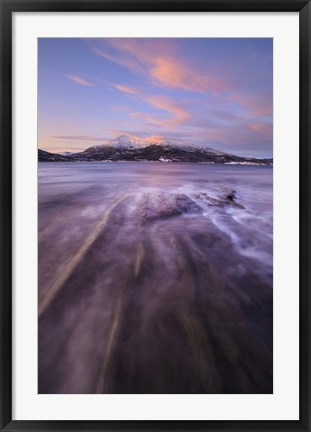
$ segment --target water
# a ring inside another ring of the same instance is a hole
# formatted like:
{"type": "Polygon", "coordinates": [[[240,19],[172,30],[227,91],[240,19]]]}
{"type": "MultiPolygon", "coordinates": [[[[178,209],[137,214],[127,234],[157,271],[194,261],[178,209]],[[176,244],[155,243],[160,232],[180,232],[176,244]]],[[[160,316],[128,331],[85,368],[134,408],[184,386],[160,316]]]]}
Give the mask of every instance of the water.
{"type": "Polygon", "coordinates": [[[144,162],[114,163],[40,163],[39,169],[39,393],[272,393],[272,387],[272,168],[268,167],[144,162]]]}

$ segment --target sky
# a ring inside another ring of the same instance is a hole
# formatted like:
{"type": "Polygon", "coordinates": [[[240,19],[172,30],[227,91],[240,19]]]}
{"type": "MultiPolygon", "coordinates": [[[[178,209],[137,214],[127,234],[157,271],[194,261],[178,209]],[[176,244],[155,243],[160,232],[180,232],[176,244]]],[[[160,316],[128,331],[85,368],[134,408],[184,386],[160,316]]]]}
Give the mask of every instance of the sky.
{"type": "Polygon", "coordinates": [[[269,38],[116,38],[89,39],[68,38],[39,38],[38,43],[38,147],[51,152],[80,151],[94,145],[107,144],[110,139],[126,134],[142,137],[152,135],[178,139],[188,145],[198,145],[216,149],[241,156],[272,157],[273,133],[273,40],[269,38]]]}

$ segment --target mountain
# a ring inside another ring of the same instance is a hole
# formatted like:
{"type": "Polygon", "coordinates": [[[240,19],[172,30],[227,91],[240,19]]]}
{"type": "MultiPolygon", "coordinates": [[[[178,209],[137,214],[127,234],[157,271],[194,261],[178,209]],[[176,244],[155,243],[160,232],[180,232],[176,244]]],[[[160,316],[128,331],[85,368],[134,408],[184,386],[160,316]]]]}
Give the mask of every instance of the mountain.
{"type": "Polygon", "coordinates": [[[60,162],[65,161],[69,162],[82,161],[149,161],[172,162],[189,162],[210,163],[233,164],[260,165],[272,165],[272,159],[260,159],[248,157],[240,157],[212,149],[188,145],[178,140],[174,140],[163,137],[152,136],[144,138],[122,135],[104,144],[91,147],[80,153],[64,154],[53,154],[39,149],[39,161],[53,161],[60,162]]]}
{"type": "Polygon", "coordinates": [[[169,139],[165,137],[161,136],[154,136],[156,135],[145,137],[141,137],[133,135],[122,135],[109,141],[106,143],[110,146],[125,149],[132,149],[143,148],[147,147],[151,145],[160,145],[158,146],[169,145],[175,147],[182,146],[183,143],[175,139],[169,139]]]}
{"type": "Polygon", "coordinates": [[[196,151],[199,149],[208,151],[214,153],[220,154],[222,152],[206,147],[194,146],[186,145],[183,141],[162,136],[158,136],[154,135],[145,137],[141,137],[133,135],[122,135],[118,137],[108,141],[103,145],[96,146],[96,148],[101,149],[106,146],[113,147],[120,149],[134,149],[145,148],[153,145],[156,146],[168,146],[173,148],[178,149],[186,150],[192,152],[196,151]]]}
{"type": "Polygon", "coordinates": [[[68,156],[66,155],[56,154],[52,153],[39,149],[38,150],[38,161],[40,162],[51,161],[60,162],[64,162],[68,161],[68,156]]]}

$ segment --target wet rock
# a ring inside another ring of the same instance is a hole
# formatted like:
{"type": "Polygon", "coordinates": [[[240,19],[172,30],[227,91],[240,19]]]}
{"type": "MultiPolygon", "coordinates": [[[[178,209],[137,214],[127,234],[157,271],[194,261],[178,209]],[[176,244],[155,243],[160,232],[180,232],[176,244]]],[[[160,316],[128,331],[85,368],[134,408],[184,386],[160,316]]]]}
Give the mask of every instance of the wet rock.
{"type": "Polygon", "coordinates": [[[187,213],[197,213],[201,212],[201,207],[194,202],[190,197],[184,194],[176,194],[178,195],[161,193],[162,194],[150,194],[146,197],[145,202],[143,205],[143,219],[150,222],[155,220],[168,218],[181,215],[187,213]]]}
{"type": "Polygon", "coordinates": [[[200,199],[208,204],[208,206],[224,208],[226,206],[230,206],[235,208],[244,209],[245,207],[241,204],[236,202],[237,198],[235,190],[231,190],[229,191],[226,189],[220,192],[221,194],[218,198],[212,197],[205,193],[199,193],[195,195],[195,198],[200,199]]]}
{"type": "Polygon", "coordinates": [[[233,189],[231,192],[227,194],[226,199],[227,202],[225,203],[228,205],[230,205],[235,208],[244,209],[245,207],[241,204],[236,202],[237,198],[235,189],[234,191],[233,189]]]}
{"type": "Polygon", "coordinates": [[[230,202],[234,202],[236,199],[236,191],[234,191],[230,192],[227,196],[227,200],[232,201],[230,202]]]}
{"type": "Polygon", "coordinates": [[[181,213],[179,214],[186,213],[197,213],[201,212],[201,207],[194,202],[191,198],[184,194],[181,194],[176,196],[176,209],[181,213]]]}

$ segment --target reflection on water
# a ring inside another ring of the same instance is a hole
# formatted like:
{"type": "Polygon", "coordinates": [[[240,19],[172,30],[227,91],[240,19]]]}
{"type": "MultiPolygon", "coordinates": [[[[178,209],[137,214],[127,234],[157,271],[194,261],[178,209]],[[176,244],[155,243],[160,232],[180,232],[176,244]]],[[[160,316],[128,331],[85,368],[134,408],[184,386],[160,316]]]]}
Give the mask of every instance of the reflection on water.
{"type": "Polygon", "coordinates": [[[268,167],[227,166],[195,164],[128,163],[39,163],[39,393],[272,393],[272,169],[268,167]]]}

